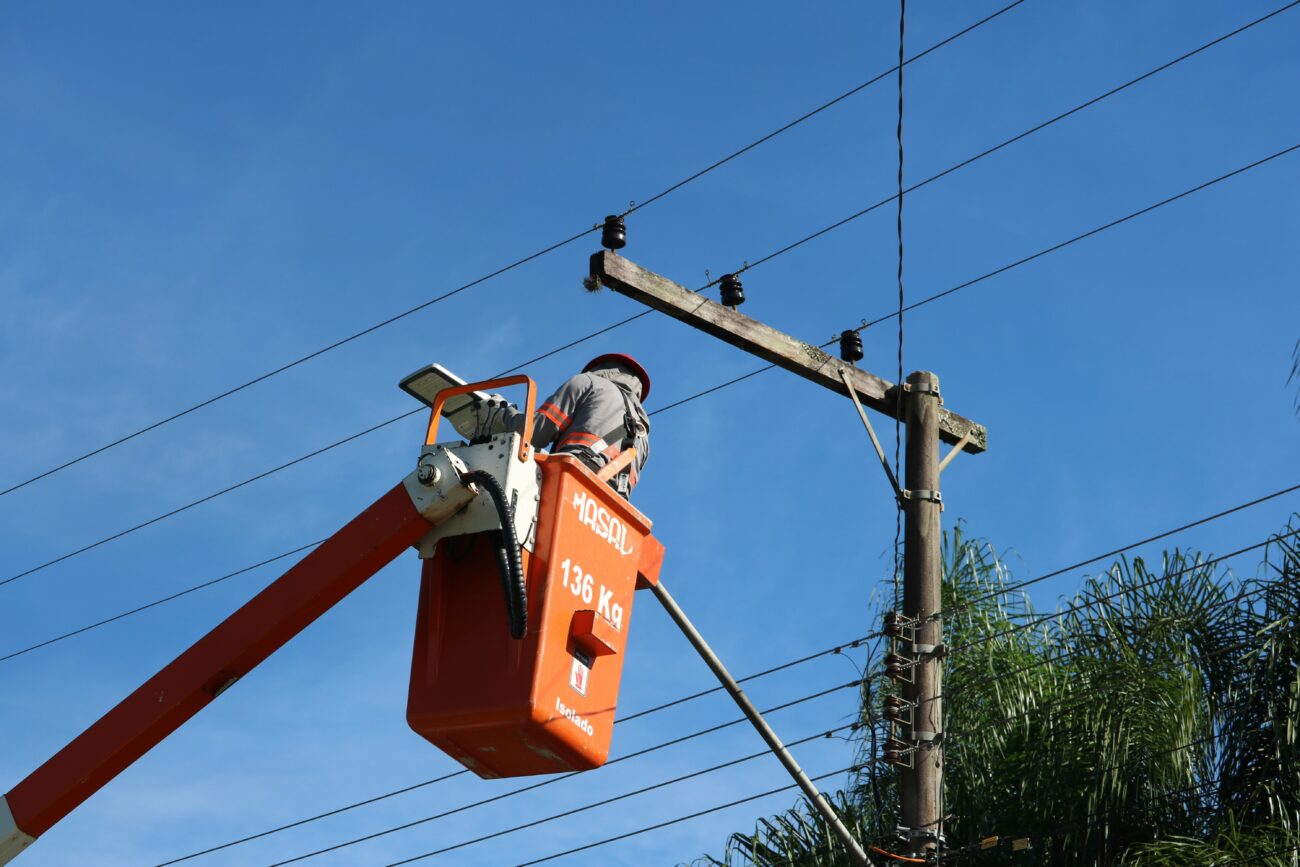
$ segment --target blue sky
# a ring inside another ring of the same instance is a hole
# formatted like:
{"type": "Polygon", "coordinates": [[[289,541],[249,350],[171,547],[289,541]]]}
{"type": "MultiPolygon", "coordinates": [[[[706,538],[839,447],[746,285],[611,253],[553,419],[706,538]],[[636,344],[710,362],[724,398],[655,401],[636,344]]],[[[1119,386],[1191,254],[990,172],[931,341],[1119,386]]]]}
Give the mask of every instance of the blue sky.
{"type": "MultiPolygon", "coordinates": [[[[6,487],[547,246],[643,199],[893,64],[897,53],[897,4],[269,4],[12,3],[0,15],[0,487],[6,487]]],[[[1031,577],[1300,481],[1299,425],[1285,381],[1300,328],[1295,240],[1300,233],[1300,151],[907,315],[904,367],[938,371],[949,408],[989,425],[991,451],[958,459],[944,476],[945,518],[1007,550],[1014,578],[1031,577]]],[[[875,629],[894,539],[892,506],[850,403],[791,375],[773,371],[654,417],[654,453],[636,497],[669,550],[664,579],[735,673],[745,675],[875,629]]],[[[23,856],[21,864],[152,864],[452,771],[457,766],[405,727],[404,710],[419,563],[404,556],[80,808],[23,856]]],[[[429,360],[483,378],[637,311],[627,298],[581,291],[591,236],[0,500],[0,566],[10,576],[329,444],[412,408],[395,382],[429,360]]],[[[1300,10],[1289,11],[906,198],[906,284],[909,301],[952,286],[1300,142],[1300,10]]],[[[906,70],[906,177],[913,183],[1282,5],[1256,2],[1025,3],[906,70]]],[[[0,587],[0,656],[328,535],[410,470],[423,428],[414,416],[104,546],[0,587]]],[[[889,79],[629,217],[629,258],[694,288],[893,193],[895,91],[889,79]]],[[[0,665],[0,784],[5,790],[279,573],[272,565],[0,665]]],[[[896,305],[894,213],[888,206],[745,274],[746,313],[815,343],[896,305]]],[[[740,727],[313,860],[322,864],[384,864],[759,750],[757,736],[740,727]]],[[[778,763],[768,758],[447,855],[442,863],[498,865],[546,855],[784,784],[778,763]]],[[[528,368],[546,391],[599,351],[629,351],[653,371],[652,410],[753,369],[758,361],[656,315],[528,368]]],[[[193,861],[197,864],[270,863],[505,791],[518,783],[459,779],[193,861]]],[[[713,685],[707,671],[648,596],[636,606],[620,709],[628,713],[713,685]]],[[[793,802],[785,793],[566,859],[571,865],[673,863],[720,850],[726,834],[793,802]]],[[[1179,536],[1174,542],[1221,553],[1260,541],[1300,508],[1295,494],[1179,536]]],[[[735,711],[716,695],[617,728],[615,756],[732,718],[735,711]]],[[[751,685],[762,707],[853,679],[852,661],[833,656],[751,685]]],[[[909,55],[995,10],[998,3],[934,2],[909,8],[909,55]]],[[[848,722],[855,700],[843,691],[772,716],[790,740],[848,722]]],[[[867,330],[865,367],[893,378],[897,337],[892,323],[867,330]]],[[[853,745],[829,740],[798,749],[814,775],[850,764],[853,745]]],[[[1034,604],[1047,610],[1082,584],[1086,569],[1034,586],[1034,604]]]]}

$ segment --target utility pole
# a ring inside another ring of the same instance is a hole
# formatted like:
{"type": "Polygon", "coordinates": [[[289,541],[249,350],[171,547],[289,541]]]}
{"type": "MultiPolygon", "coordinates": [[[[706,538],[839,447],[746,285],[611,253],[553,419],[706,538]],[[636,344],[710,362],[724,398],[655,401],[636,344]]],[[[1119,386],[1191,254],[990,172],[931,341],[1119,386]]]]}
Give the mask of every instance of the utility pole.
{"type": "Polygon", "coordinates": [[[906,728],[912,751],[910,766],[902,767],[900,823],[908,835],[913,856],[941,843],[942,722],[940,657],[942,653],[941,592],[941,556],[939,440],[940,393],[938,376],[924,370],[908,375],[903,397],[906,437],[905,489],[902,501],[905,515],[903,609],[903,621],[914,624],[910,657],[912,677],[902,683],[903,699],[912,706],[911,723],[906,728]]]}
{"type": "MultiPolygon", "coordinates": [[[[885,711],[894,731],[881,758],[901,769],[900,836],[913,857],[941,849],[943,805],[941,796],[943,727],[940,660],[944,654],[941,615],[940,473],[959,452],[980,453],[987,449],[987,428],[942,407],[937,375],[923,371],[912,373],[898,386],[806,343],[687,289],[614,253],[615,245],[605,244],[612,249],[591,256],[590,279],[773,364],[852,399],[905,517],[904,581],[903,612],[887,617],[886,630],[895,640],[894,664],[885,666],[901,685],[901,693],[885,711]],[[903,388],[901,421],[906,425],[906,462],[904,487],[900,490],[863,406],[892,418],[898,413],[899,388],[903,388]],[[939,461],[940,440],[954,445],[952,451],[939,461]]],[[[723,277],[724,296],[738,303],[744,298],[735,275],[723,277]]]]}

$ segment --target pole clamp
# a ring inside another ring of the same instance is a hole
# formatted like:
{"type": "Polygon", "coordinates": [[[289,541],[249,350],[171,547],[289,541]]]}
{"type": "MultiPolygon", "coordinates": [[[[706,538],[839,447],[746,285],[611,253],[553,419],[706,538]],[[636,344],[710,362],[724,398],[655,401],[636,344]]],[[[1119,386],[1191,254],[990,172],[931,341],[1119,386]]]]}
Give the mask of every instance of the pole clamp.
{"type": "Polygon", "coordinates": [[[944,737],[943,733],[939,732],[919,731],[913,731],[910,738],[920,744],[924,744],[936,746],[942,742],[944,737]]]}
{"type": "Polygon", "coordinates": [[[904,391],[922,395],[927,395],[935,397],[942,403],[942,396],[939,387],[928,382],[922,383],[912,383],[904,382],[903,387],[904,391]]]}
{"type": "Polygon", "coordinates": [[[939,490],[917,489],[914,490],[904,489],[899,492],[900,508],[903,504],[904,500],[916,500],[930,502],[938,504],[942,512],[944,507],[942,495],[939,490]]]}
{"type": "Polygon", "coordinates": [[[945,643],[931,644],[926,644],[913,642],[912,647],[913,653],[923,656],[933,656],[937,658],[942,658],[947,656],[947,649],[945,643]]]}

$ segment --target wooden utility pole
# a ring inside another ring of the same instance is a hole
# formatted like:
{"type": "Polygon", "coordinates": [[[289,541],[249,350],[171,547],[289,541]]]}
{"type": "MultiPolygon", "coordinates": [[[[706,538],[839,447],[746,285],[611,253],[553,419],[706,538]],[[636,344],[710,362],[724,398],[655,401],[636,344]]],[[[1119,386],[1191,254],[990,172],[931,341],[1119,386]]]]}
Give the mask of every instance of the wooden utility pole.
{"type": "Polygon", "coordinates": [[[913,751],[910,766],[902,768],[900,825],[907,830],[912,854],[916,855],[938,842],[941,829],[942,734],[941,675],[939,660],[942,653],[941,592],[941,555],[939,441],[940,393],[938,376],[922,370],[908,375],[903,400],[906,433],[903,619],[912,623],[911,678],[902,680],[903,699],[912,705],[911,724],[906,727],[913,751]]]}
{"type": "MultiPolygon", "coordinates": [[[[941,846],[943,805],[941,795],[943,738],[940,659],[943,655],[941,612],[941,582],[940,473],[954,455],[938,460],[941,439],[968,453],[980,453],[987,449],[987,429],[942,407],[937,375],[922,371],[909,375],[903,388],[901,421],[907,426],[905,488],[893,491],[905,513],[904,598],[897,652],[906,660],[899,673],[904,706],[900,715],[904,749],[900,753],[901,790],[900,821],[908,850],[916,857],[941,846]]],[[[756,356],[854,400],[892,486],[896,484],[862,405],[892,418],[898,413],[898,386],[736,311],[651,272],[609,250],[592,255],[590,273],[597,282],[756,356]]]]}

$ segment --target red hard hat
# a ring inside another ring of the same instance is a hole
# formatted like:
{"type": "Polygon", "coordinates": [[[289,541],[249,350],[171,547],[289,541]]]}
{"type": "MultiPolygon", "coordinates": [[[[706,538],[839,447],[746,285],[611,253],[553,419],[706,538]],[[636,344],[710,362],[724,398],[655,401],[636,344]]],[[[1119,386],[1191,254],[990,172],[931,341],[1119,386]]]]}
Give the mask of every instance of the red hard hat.
{"type": "Polygon", "coordinates": [[[641,381],[642,391],[640,398],[643,402],[647,398],[650,390],[650,379],[649,375],[642,365],[629,355],[618,353],[606,353],[594,358],[583,368],[583,372],[587,372],[605,362],[616,362],[629,368],[637,377],[641,381]]]}

